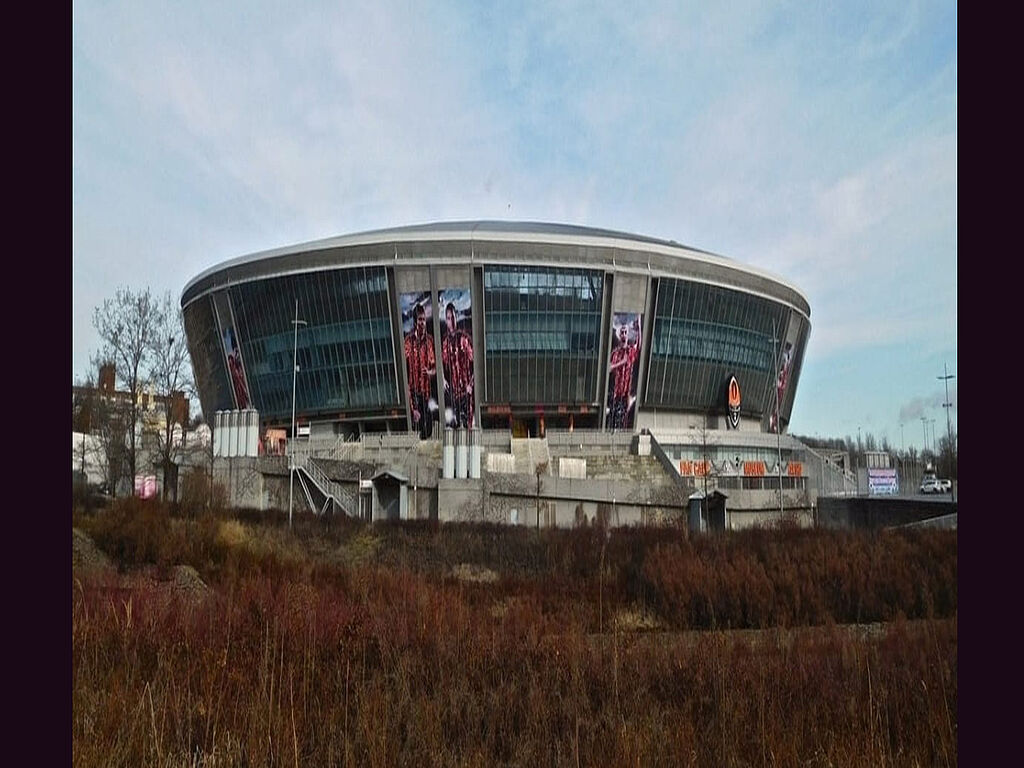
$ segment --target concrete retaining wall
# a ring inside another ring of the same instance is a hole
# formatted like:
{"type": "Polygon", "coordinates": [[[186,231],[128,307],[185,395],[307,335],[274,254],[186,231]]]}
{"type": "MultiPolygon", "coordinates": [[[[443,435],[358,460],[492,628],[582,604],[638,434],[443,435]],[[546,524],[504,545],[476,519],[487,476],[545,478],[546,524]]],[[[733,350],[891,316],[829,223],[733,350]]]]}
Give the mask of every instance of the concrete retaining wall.
{"type": "Polygon", "coordinates": [[[900,497],[877,497],[825,498],[818,499],[818,525],[825,528],[842,529],[873,529],[903,525],[957,513],[957,503],[900,497]]]}

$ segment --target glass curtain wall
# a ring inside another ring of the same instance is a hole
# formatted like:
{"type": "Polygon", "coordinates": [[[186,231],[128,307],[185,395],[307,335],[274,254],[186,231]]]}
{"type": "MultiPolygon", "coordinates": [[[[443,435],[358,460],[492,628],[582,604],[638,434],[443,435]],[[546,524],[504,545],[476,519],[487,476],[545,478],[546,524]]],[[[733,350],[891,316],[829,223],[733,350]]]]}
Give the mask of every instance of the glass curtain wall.
{"type": "Polygon", "coordinates": [[[226,368],[223,348],[212,306],[212,298],[207,295],[195,300],[183,310],[183,320],[202,410],[212,427],[213,415],[217,410],[227,410],[234,407],[226,368]]]}
{"type": "Polygon", "coordinates": [[[603,286],[603,273],[597,271],[505,265],[484,267],[484,290],[487,402],[517,404],[579,404],[597,402],[603,286]]]}
{"type": "Polygon", "coordinates": [[[742,395],[741,413],[759,417],[769,405],[766,401],[773,375],[773,319],[780,337],[784,331],[789,309],[768,300],[726,288],[678,279],[661,278],[657,294],[648,380],[645,402],[646,406],[701,410],[719,409],[724,402],[724,389],[729,375],[736,374],[742,395]]]}
{"type": "Polygon", "coordinates": [[[792,365],[786,392],[782,404],[782,421],[784,426],[788,423],[795,400],[795,396],[810,331],[810,322],[802,316],[794,315],[793,322],[798,323],[797,335],[795,345],[795,356],[792,365]]]}
{"type": "Polygon", "coordinates": [[[308,324],[299,326],[297,348],[296,412],[308,416],[337,416],[346,412],[398,407],[401,403],[395,370],[387,278],[384,268],[362,267],[343,270],[322,271],[246,283],[229,288],[253,401],[262,418],[287,422],[291,413],[293,342],[293,324],[297,298],[299,318],[308,324]]]}

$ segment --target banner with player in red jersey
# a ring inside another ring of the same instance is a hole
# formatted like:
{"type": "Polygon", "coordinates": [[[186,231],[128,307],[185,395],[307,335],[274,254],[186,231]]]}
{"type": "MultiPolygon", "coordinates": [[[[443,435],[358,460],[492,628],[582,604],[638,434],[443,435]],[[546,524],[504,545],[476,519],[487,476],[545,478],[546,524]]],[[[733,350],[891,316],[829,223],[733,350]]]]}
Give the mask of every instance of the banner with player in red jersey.
{"type": "Polygon", "coordinates": [[[470,290],[465,288],[442,290],[438,295],[438,309],[444,314],[441,318],[441,352],[445,407],[445,424],[450,427],[472,427],[474,423],[475,402],[474,391],[474,353],[472,335],[472,311],[470,290]]]}
{"type": "Polygon", "coordinates": [[[432,303],[429,291],[402,293],[400,299],[404,340],[404,355],[407,366],[410,410],[413,430],[419,433],[421,439],[431,439],[433,432],[434,421],[438,418],[438,407],[436,381],[436,356],[434,343],[432,303]]]}
{"type": "Polygon", "coordinates": [[[632,429],[634,422],[639,369],[640,346],[642,337],[642,313],[615,313],[613,317],[612,346],[609,368],[607,419],[607,427],[614,430],[623,429],[632,429]]]}

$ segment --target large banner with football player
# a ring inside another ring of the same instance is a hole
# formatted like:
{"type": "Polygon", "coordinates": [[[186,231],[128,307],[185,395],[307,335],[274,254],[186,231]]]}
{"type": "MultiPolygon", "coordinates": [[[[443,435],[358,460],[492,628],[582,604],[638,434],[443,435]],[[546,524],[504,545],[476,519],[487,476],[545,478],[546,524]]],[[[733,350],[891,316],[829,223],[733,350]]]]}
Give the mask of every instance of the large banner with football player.
{"type": "Polygon", "coordinates": [[[214,305],[217,318],[221,328],[224,353],[235,406],[239,410],[250,408],[249,389],[241,352],[235,328],[234,318],[229,298],[225,292],[220,292],[214,296],[214,305]]]}
{"type": "Polygon", "coordinates": [[[783,408],[791,369],[793,353],[793,345],[792,341],[786,341],[779,362],[779,368],[776,380],[776,389],[774,401],[771,405],[772,409],[769,421],[769,428],[771,432],[778,432],[780,425],[779,410],[783,408]]]}
{"type": "Polygon", "coordinates": [[[437,307],[442,314],[441,321],[441,352],[445,410],[445,425],[451,427],[472,427],[474,423],[475,402],[474,391],[474,355],[472,329],[471,293],[466,287],[439,291],[437,307]]]}
{"type": "Polygon", "coordinates": [[[229,326],[224,329],[224,345],[230,377],[238,410],[249,408],[249,399],[247,382],[241,355],[233,327],[229,326]]]}
{"type": "Polygon", "coordinates": [[[407,367],[409,401],[413,430],[419,433],[421,439],[430,439],[433,433],[434,422],[438,419],[438,405],[436,383],[436,357],[434,344],[432,303],[429,291],[400,294],[400,303],[404,341],[404,355],[407,367]]]}
{"type": "Polygon", "coordinates": [[[634,422],[638,379],[642,321],[642,313],[614,313],[613,319],[611,353],[609,369],[608,395],[606,425],[609,429],[632,429],[634,422]]]}

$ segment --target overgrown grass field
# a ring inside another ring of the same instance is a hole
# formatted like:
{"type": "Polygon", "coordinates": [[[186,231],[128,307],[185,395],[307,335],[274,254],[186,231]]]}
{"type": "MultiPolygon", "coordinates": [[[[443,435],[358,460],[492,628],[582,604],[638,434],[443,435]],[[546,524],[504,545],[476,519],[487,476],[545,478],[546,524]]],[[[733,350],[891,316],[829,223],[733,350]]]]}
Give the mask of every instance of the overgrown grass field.
{"type": "Polygon", "coordinates": [[[126,500],[94,515],[76,515],[74,521],[112,559],[115,568],[75,567],[72,606],[73,764],[182,766],[359,765],[821,766],[948,765],[957,764],[957,541],[955,531],[915,530],[843,533],[785,528],[689,538],[677,528],[544,530],[473,525],[369,525],[299,519],[292,531],[281,514],[238,511],[184,516],[158,503],[126,500]],[[181,565],[193,567],[201,581],[181,582],[181,565]]]}

